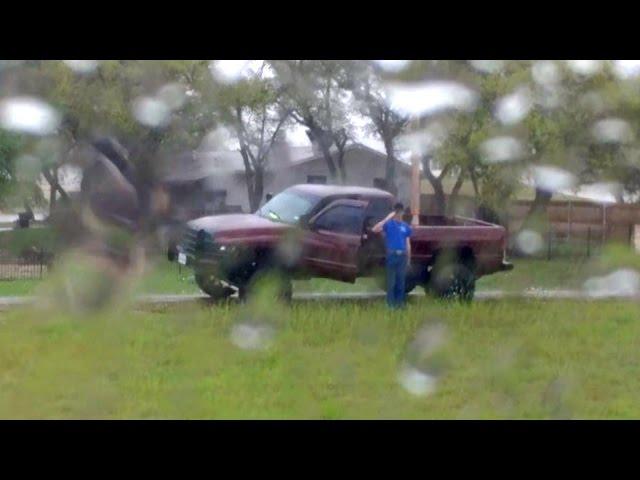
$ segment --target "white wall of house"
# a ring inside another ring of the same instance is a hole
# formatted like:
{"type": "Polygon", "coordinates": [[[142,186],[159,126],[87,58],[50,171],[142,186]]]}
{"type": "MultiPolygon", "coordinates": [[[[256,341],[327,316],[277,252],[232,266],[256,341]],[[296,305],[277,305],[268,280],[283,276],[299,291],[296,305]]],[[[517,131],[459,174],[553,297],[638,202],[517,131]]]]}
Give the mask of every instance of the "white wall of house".
{"type": "MultiPolygon", "coordinates": [[[[345,162],[347,173],[346,184],[367,187],[374,187],[374,178],[385,178],[385,168],[386,156],[366,149],[352,148],[345,153],[345,162]]],[[[308,176],[325,176],[330,183],[328,169],[324,158],[320,157],[307,162],[294,164],[287,168],[280,168],[266,172],[264,193],[278,193],[295,184],[307,183],[308,176]]],[[[243,172],[220,174],[207,180],[210,189],[225,189],[227,193],[227,204],[234,205],[241,205],[244,211],[249,211],[247,191],[243,172]]],[[[408,205],[410,194],[410,166],[398,163],[396,174],[399,200],[408,205]]]]}

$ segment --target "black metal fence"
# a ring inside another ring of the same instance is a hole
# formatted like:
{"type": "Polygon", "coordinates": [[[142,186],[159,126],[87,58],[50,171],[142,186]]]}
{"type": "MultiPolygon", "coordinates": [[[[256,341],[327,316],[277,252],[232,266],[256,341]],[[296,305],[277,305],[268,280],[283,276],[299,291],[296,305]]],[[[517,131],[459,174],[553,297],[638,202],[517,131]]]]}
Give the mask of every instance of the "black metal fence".
{"type": "Polygon", "coordinates": [[[39,251],[20,256],[4,252],[0,252],[0,281],[7,281],[27,279],[41,279],[49,272],[51,263],[51,255],[43,251],[39,251]]]}

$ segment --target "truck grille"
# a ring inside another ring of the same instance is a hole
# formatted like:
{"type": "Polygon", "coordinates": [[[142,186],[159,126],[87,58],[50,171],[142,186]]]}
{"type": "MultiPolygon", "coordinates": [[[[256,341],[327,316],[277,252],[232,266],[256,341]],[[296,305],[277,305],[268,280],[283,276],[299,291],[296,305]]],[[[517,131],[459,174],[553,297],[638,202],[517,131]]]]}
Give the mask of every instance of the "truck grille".
{"type": "Polygon", "coordinates": [[[198,259],[205,259],[214,257],[216,251],[215,244],[211,235],[204,230],[198,230],[187,227],[179,244],[179,249],[183,252],[192,257],[198,259]]]}

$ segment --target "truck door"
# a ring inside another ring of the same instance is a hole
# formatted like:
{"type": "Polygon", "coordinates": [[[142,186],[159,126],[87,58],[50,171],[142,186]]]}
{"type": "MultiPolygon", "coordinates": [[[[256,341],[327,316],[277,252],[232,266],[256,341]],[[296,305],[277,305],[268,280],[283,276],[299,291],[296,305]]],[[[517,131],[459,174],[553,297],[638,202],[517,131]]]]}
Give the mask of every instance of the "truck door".
{"type": "Polygon", "coordinates": [[[308,230],[305,235],[303,255],[306,268],[314,275],[345,281],[354,282],[357,275],[358,269],[358,254],[363,241],[364,225],[364,216],[367,202],[358,200],[338,200],[329,205],[310,220],[308,230]]]}

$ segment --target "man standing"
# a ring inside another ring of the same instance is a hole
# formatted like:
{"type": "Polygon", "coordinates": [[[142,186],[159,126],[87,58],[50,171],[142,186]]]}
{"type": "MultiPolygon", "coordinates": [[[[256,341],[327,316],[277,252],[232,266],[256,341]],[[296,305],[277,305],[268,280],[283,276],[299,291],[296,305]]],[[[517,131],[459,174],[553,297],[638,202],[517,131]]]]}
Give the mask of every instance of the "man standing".
{"type": "Polygon", "coordinates": [[[410,237],[412,233],[412,229],[407,223],[403,222],[402,218],[404,207],[401,202],[394,205],[394,211],[372,228],[372,231],[376,233],[384,232],[386,252],[387,302],[390,308],[398,308],[403,306],[406,298],[405,285],[405,281],[408,265],[410,264],[411,252],[410,237]]]}

